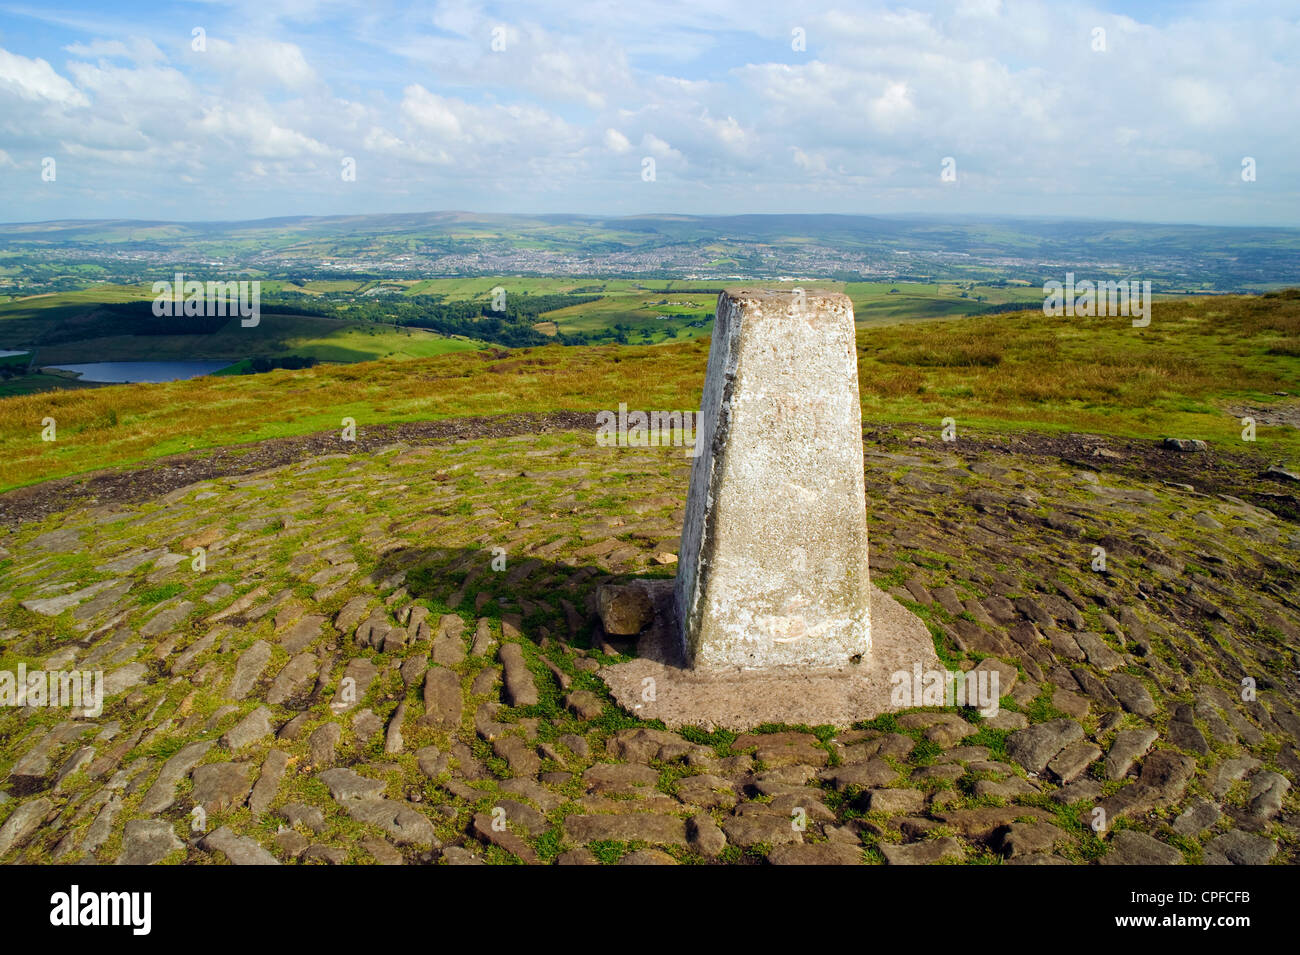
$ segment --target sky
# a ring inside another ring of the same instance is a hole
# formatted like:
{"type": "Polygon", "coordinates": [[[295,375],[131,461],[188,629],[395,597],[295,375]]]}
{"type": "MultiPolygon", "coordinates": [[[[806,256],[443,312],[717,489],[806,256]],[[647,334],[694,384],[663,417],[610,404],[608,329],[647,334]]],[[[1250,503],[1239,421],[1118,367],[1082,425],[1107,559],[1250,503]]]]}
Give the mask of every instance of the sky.
{"type": "Polygon", "coordinates": [[[1038,216],[1300,227],[1300,2],[1115,3],[960,0],[932,3],[768,3],[761,0],[558,0],[554,2],[341,3],[330,0],[217,0],[171,3],[0,1],[0,222],[117,218],[193,221],[442,210],[603,215],[813,213],[1038,216]]]}

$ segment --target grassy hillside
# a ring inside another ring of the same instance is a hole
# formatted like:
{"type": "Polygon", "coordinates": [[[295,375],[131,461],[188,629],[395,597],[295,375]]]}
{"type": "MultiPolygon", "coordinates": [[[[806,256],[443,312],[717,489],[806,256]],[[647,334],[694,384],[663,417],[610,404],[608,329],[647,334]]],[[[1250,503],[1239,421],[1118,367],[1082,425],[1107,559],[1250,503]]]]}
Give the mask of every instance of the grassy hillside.
{"type": "MultiPolygon", "coordinates": [[[[38,365],[107,361],[219,359],[243,359],[252,355],[279,357],[294,355],[332,362],[356,362],[388,357],[418,358],[477,348],[481,343],[418,329],[400,329],[390,325],[354,322],[311,315],[262,313],[258,326],[246,328],[234,317],[212,334],[126,334],[131,322],[100,309],[103,304],[150,301],[154,297],[148,286],[100,286],[88,290],[20,299],[0,305],[0,342],[36,348],[38,365]]],[[[13,382],[14,389],[35,390],[40,382],[13,382]]],[[[275,294],[283,283],[265,283],[263,295],[275,294]]]]}
{"type": "MultiPolygon", "coordinates": [[[[1239,408],[1280,408],[1279,415],[1295,414],[1294,401],[1274,394],[1300,391],[1300,292],[1158,303],[1150,327],[1134,329],[1127,318],[1049,318],[1036,311],[859,330],[859,370],[866,422],[938,422],[948,416],[962,425],[1005,426],[1043,431],[1081,431],[1140,437],[1187,436],[1225,445],[1240,442],[1239,408]]],[[[621,401],[633,408],[673,410],[698,408],[708,346],[705,340],[655,347],[501,349],[234,377],[9,397],[0,402],[0,487],[7,488],[107,466],[122,465],[180,451],[340,428],[343,416],[354,417],[359,425],[526,411],[615,409],[621,401]],[[57,421],[57,441],[40,440],[41,421],[48,416],[57,421]]],[[[1258,424],[1258,448],[1293,462],[1300,449],[1294,426],[1268,423],[1258,424]]]]}
{"type": "Polygon", "coordinates": [[[119,335],[86,339],[39,348],[38,359],[42,365],[95,361],[184,360],[199,358],[222,358],[239,359],[252,354],[273,357],[295,355],[331,362],[357,362],[389,357],[416,358],[475,349],[481,345],[468,339],[450,338],[420,329],[398,329],[391,326],[366,325],[312,316],[263,315],[257,327],[243,328],[235,318],[215,334],[201,336],[202,342],[197,344],[193,335],[151,336],[119,335]]]}

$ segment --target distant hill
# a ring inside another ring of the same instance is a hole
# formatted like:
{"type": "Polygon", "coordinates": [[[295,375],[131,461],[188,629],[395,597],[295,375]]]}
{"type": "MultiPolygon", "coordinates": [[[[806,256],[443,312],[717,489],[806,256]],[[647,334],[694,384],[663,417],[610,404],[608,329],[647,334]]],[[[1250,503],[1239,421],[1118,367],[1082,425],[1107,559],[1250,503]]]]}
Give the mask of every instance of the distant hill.
{"type": "Polygon", "coordinates": [[[1054,219],[841,215],[634,216],[516,215],[444,211],[193,223],[140,220],[77,220],[0,224],[0,291],[32,293],[85,287],[88,282],[144,282],[178,266],[279,277],[373,276],[583,275],[616,277],[731,278],[822,277],[845,281],[902,278],[931,281],[1019,279],[1038,285],[1072,270],[1096,278],[1135,277],[1153,280],[1158,292],[1249,291],[1300,282],[1300,230],[1054,219]]]}

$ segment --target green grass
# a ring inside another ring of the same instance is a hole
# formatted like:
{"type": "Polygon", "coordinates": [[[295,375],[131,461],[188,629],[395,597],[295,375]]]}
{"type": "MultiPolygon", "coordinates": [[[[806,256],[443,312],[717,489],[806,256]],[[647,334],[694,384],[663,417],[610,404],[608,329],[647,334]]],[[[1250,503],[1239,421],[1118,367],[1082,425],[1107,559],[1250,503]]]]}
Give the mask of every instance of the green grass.
{"type": "MultiPolygon", "coordinates": [[[[1263,296],[1157,302],[1151,326],[1134,329],[1127,318],[1050,318],[1037,311],[864,329],[857,336],[861,398],[865,425],[905,422],[939,423],[949,415],[965,427],[1111,434],[1157,441],[1168,434],[1197,437],[1225,449],[1241,449],[1240,424],[1227,410],[1236,404],[1271,405],[1276,391],[1296,392],[1300,358],[1269,352],[1278,342],[1300,339],[1300,292],[1263,296]],[[915,364],[915,354],[997,354],[996,364],[956,361],[915,364]]],[[[0,489],[105,467],[133,463],[180,451],[339,429],[342,416],[354,416],[360,429],[378,424],[499,413],[615,409],[620,402],[642,409],[697,409],[709,346],[704,340],[653,347],[615,346],[473,351],[422,358],[392,357],[375,362],[241,376],[22,395],[0,399],[0,489]],[[49,415],[58,421],[58,442],[40,441],[41,420],[49,415]]],[[[1295,428],[1260,424],[1254,449],[1282,462],[1295,459],[1300,443],[1295,428]]]]}
{"type": "Polygon", "coordinates": [[[33,373],[0,380],[0,398],[58,390],[78,390],[98,387],[97,385],[80,381],[60,374],[33,373]]]}

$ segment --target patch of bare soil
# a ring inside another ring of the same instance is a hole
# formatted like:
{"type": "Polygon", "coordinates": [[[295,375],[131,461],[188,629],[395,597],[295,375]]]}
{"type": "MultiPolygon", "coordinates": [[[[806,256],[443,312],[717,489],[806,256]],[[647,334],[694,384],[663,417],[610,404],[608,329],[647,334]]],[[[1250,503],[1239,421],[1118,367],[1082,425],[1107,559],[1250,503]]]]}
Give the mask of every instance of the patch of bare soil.
{"type": "MultiPolygon", "coordinates": [[[[957,440],[947,445],[945,449],[969,462],[986,455],[1014,455],[1053,458],[1087,471],[1105,471],[1149,483],[1165,482],[1189,486],[1200,493],[1236,496],[1290,521],[1300,522],[1300,485],[1264,474],[1274,462],[1260,448],[1244,443],[1241,451],[1208,450],[1201,452],[1185,452],[1164,448],[1162,441],[1082,434],[1053,435],[1030,432],[1004,433],[964,429],[957,440]]],[[[871,430],[864,435],[869,443],[901,450],[911,445],[915,432],[908,427],[871,430]]]]}
{"type": "Polygon", "coordinates": [[[1258,425],[1287,426],[1300,429],[1300,400],[1291,399],[1283,402],[1278,402],[1265,406],[1240,406],[1226,409],[1229,413],[1238,418],[1252,417],[1258,425]]]}

